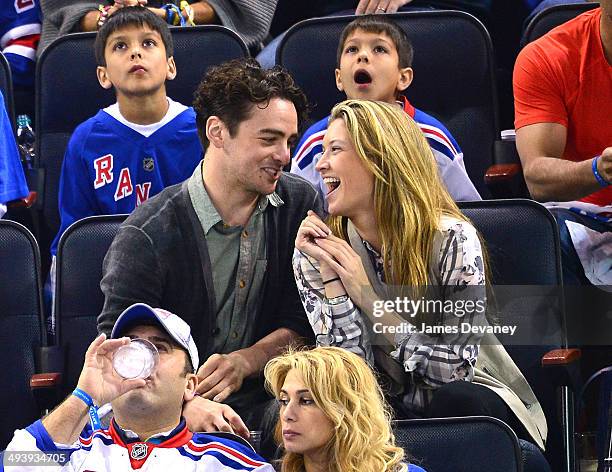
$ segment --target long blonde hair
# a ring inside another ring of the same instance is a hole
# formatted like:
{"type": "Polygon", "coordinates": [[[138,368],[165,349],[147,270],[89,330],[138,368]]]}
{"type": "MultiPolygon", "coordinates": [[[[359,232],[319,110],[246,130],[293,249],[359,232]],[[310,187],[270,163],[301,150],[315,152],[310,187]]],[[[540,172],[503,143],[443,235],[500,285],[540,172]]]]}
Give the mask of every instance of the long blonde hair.
{"type": "MultiPolygon", "coordinates": [[[[440,217],[445,214],[463,221],[468,221],[458,208],[439,177],[436,161],[428,144],[417,124],[398,107],[387,103],[361,100],[347,100],[336,105],[332,110],[330,121],[341,118],[345,123],[356,152],[367,168],[374,176],[374,205],[376,222],[382,243],[381,252],[384,262],[386,283],[407,287],[424,287],[428,284],[429,260],[435,232],[439,227],[440,217]]],[[[342,216],[332,216],[327,223],[334,234],[347,240],[345,228],[347,218],[342,216]]]]}
{"type": "MultiPolygon", "coordinates": [[[[334,347],[319,347],[313,350],[291,351],[268,362],[264,370],[267,388],[278,398],[289,370],[296,370],[310,392],[315,403],[331,421],[335,429],[335,433],[326,448],[329,456],[329,472],[402,472],[407,470],[406,465],[401,462],[404,457],[404,450],[396,445],[390,423],[391,415],[375,376],[365,361],[356,355],[343,349],[334,347]]],[[[300,454],[286,452],[282,461],[282,472],[304,472],[304,457],[300,454]]],[[[280,443],[282,439],[279,420],[276,431],[276,439],[280,443]]]]}

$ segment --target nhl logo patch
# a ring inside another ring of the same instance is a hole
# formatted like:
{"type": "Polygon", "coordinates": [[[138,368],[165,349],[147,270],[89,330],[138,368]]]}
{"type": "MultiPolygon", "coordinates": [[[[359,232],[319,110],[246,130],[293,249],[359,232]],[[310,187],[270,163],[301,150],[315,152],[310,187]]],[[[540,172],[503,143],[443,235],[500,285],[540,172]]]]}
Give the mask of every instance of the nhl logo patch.
{"type": "Polygon", "coordinates": [[[154,162],[153,158],[148,157],[143,159],[143,166],[144,170],[150,172],[154,170],[154,162]]]}
{"type": "Polygon", "coordinates": [[[136,443],[138,444],[134,444],[132,448],[130,453],[130,457],[135,460],[141,460],[146,458],[148,451],[148,445],[145,443],[136,443]]]}

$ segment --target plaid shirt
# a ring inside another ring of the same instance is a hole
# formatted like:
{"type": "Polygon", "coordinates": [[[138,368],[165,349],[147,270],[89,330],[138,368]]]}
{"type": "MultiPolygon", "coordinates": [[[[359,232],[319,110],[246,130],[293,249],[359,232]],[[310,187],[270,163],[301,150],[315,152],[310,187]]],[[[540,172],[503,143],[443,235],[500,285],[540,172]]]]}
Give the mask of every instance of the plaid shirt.
{"type": "MultiPolygon", "coordinates": [[[[401,363],[410,377],[403,400],[406,407],[419,414],[427,406],[435,389],[443,384],[457,380],[471,381],[482,334],[461,333],[461,324],[480,325],[487,324],[484,310],[445,311],[440,326],[456,327],[457,333],[433,335],[421,332],[420,327],[416,327],[416,332],[409,334],[397,334],[395,338],[395,348],[390,355],[401,363]]],[[[350,298],[343,303],[330,305],[325,297],[318,261],[296,250],[293,257],[294,272],[300,297],[315,335],[322,335],[328,340],[328,344],[344,348],[364,358],[373,366],[373,360],[371,322],[350,298]]],[[[443,236],[437,261],[439,276],[439,295],[445,303],[469,299],[484,304],[486,300],[485,275],[481,245],[476,231],[471,224],[449,217],[442,217],[440,230],[443,236]],[[467,292],[466,286],[475,286],[467,292]]],[[[362,262],[372,264],[379,279],[384,283],[383,258],[371,245],[364,241],[371,260],[362,262]]]]}

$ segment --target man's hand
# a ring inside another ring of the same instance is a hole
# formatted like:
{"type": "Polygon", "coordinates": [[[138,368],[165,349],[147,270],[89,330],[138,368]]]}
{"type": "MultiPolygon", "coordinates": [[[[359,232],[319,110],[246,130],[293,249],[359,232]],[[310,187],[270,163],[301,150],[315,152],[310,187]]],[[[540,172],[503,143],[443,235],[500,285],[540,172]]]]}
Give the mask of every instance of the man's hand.
{"type": "Polygon", "coordinates": [[[188,429],[195,432],[201,432],[224,431],[236,434],[248,439],[249,435],[248,429],[238,414],[230,406],[205,399],[196,395],[193,399],[185,403],[183,407],[183,415],[186,421],[188,429]]]}
{"type": "Polygon", "coordinates": [[[612,147],[607,147],[602,153],[598,161],[597,165],[597,169],[601,177],[608,182],[612,184],[612,147]]]}
{"type": "Polygon", "coordinates": [[[413,0],[360,0],[356,9],[355,14],[370,14],[393,13],[397,12],[399,8],[411,2],[413,0]]]}
{"type": "Polygon", "coordinates": [[[228,354],[214,354],[208,358],[206,362],[200,367],[197,374],[200,381],[195,392],[205,398],[214,400],[216,402],[222,402],[232,393],[238,391],[249,371],[246,359],[239,352],[235,352],[228,354]]]}
{"type": "Polygon", "coordinates": [[[97,405],[102,405],[107,403],[124,394],[129,391],[139,387],[144,387],[146,383],[145,379],[134,379],[130,380],[124,379],[114,372],[112,364],[112,358],[116,350],[120,347],[130,343],[130,339],[126,337],[118,339],[114,339],[106,340],[105,334],[101,334],[90,345],[85,355],[84,366],[80,375],[77,387],[90,395],[97,405]]]}

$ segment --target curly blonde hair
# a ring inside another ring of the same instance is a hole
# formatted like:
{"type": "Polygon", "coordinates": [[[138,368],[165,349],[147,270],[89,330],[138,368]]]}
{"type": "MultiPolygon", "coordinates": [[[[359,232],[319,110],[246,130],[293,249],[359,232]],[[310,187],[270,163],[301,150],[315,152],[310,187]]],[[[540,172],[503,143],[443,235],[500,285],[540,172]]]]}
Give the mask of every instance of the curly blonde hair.
{"type": "MultiPolygon", "coordinates": [[[[329,455],[329,472],[403,472],[407,470],[406,464],[402,463],[404,456],[404,450],[396,445],[390,422],[391,418],[390,410],[384,399],[381,389],[372,371],[365,361],[356,355],[343,349],[334,347],[319,347],[313,350],[291,351],[268,362],[265,368],[266,387],[278,398],[288,372],[295,369],[311,394],[316,405],[321,409],[334,425],[335,433],[325,448],[329,455]]],[[[300,454],[286,452],[282,460],[282,472],[304,472],[304,457],[300,454]]],[[[280,419],[276,429],[276,440],[282,442],[280,419]]]]}

